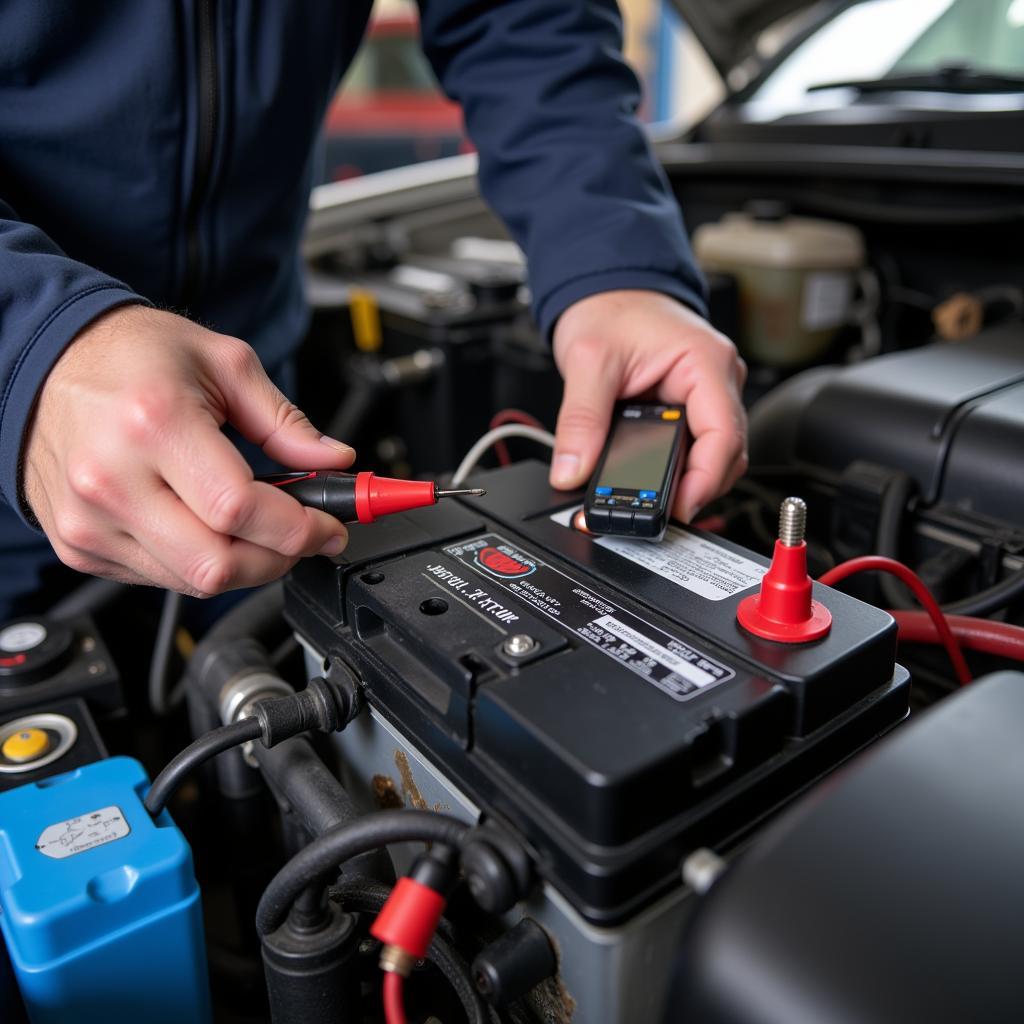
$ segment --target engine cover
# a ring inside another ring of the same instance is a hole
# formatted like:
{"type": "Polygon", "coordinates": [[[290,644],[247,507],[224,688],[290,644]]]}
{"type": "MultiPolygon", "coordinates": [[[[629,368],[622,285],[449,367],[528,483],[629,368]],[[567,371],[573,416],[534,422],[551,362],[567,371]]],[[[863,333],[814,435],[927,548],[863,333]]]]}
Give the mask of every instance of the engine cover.
{"type": "Polygon", "coordinates": [[[751,411],[751,462],[766,465],[804,465],[843,473],[853,462],[868,462],[907,473],[914,481],[923,504],[964,510],[1018,528],[1024,491],[1024,329],[1018,322],[991,328],[961,343],[941,343],[879,357],[853,367],[824,367],[806,371],[776,389],[751,411]]]}

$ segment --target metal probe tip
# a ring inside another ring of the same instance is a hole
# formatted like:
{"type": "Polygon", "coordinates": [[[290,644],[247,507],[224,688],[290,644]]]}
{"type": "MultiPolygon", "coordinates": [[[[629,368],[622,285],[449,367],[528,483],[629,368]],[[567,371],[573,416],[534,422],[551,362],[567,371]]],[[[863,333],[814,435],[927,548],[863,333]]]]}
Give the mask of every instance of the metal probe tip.
{"type": "Polygon", "coordinates": [[[436,489],[435,494],[437,499],[453,497],[461,497],[465,496],[478,497],[486,494],[486,490],[479,488],[471,488],[469,489],[458,489],[444,490],[436,489]]]}

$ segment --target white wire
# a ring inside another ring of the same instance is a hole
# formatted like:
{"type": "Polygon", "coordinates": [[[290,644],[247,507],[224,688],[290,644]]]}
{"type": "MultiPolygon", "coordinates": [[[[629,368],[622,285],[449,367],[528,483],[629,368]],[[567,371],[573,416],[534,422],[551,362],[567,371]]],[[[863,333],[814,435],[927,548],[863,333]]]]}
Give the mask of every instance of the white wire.
{"type": "Polygon", "coordinates": [[[553,449],[555,444],[555,437],[550,432],[522,424],[507,424],[490,430],[473,445],[457,468],[451,480],[451,486],[455,488],[460,487],[465,480],[474,469],[481,458],[495,442],[514,437],[530,439],[553,449]]]}

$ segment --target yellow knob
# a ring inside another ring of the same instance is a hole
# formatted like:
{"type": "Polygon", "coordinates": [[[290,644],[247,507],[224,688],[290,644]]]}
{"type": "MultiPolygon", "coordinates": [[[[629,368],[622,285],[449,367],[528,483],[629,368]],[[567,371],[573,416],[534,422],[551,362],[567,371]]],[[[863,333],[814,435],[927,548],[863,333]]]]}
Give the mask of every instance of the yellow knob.
{"type": "Polygon", "coordinates": [[[662,420],[675,421],[681,419],[681,411],[678,409],[669,409],[662,412],[662,420]]]}
{"type": "Polygon", "coordinates": [[[51,744],[50,737],[45,730],[28,726],[11,735],[4,741],[0,750],[7,760],[16,763],[26,763],[45,755],[51,744]]]}

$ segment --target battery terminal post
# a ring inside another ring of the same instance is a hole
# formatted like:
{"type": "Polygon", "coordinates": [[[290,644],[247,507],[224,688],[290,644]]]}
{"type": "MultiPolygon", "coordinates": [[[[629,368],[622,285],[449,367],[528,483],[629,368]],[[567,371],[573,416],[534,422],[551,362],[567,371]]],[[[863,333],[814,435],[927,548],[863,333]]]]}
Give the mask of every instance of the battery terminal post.
{"type": "Polygon", "coordinates": [[[784,643],[805,643],[823,638],[831,630],[832,616],[828,609],[812,597],[812,581],[807,570],[807,551],[805,537],[807,506],[799,497],[789,497],[782,502],[780,510],[779,535],[775,545],[771,566],[762,581],[759,592],[744,599],[736,610],[739,624],[749,632],[763,639],[784,643]]]}

